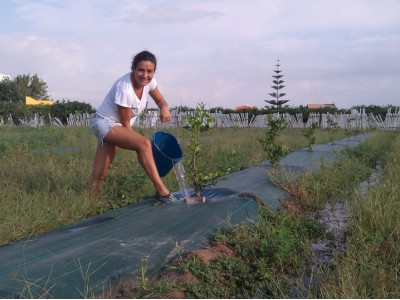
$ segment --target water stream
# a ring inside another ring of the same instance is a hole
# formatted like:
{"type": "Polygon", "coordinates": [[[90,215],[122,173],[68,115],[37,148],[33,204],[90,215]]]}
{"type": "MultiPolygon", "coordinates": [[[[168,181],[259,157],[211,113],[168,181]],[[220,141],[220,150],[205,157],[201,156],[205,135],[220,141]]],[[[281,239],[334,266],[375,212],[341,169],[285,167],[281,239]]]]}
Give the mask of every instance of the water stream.
{"type": "Polygon", "coordinates": [[[180,201],[183,201],[186,197],[186,199],[190,197],[189,193],[187,189],[187,186],[185,178],[185,170],[183,164],[179,161],[174,165],[174,169],[179,188],[181,192],[181,196],[180,201]]]}

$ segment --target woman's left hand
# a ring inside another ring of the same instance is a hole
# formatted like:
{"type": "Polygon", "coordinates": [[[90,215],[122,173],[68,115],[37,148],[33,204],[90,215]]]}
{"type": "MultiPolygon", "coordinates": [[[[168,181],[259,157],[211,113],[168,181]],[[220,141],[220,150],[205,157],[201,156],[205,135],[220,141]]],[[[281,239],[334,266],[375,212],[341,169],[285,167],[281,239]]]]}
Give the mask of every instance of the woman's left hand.
{"type": "Polygon", "coordinates": [[[167,105],[165,105],[161,107],[160,112],[160,118],[161,122],[169,122],[171,120],[171,116],[169,108],[167,105]]]}
{"type": "Polygon", "coordinates": [[[151,91],[149,93],[150,95],[154,100],[157,105],[160,109],[160,118],[161,122],[168,122],[171,120],[171,116],[168,104],[162,96],[158,89],[158,87],[156,87],[151,91]]]}

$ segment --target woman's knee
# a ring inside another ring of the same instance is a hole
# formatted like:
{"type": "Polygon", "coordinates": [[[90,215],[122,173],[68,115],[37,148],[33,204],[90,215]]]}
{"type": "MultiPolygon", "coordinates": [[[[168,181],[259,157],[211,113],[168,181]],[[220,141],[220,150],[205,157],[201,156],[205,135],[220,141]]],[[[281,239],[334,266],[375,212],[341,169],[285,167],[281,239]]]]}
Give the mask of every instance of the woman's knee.
{"type": "Polygon", "coordinates": [[[152,146],[150,140],[149,140],[145,138],[144,137],[143,141],[140,142],[140,146],[139,146],[137,151],[144,152],[151,152],[152,150],[152,146]]]}
{"type": "Polygon", "coordinates": [[[151,150],[152,147],[151,142],[150,140],[146,139],[145,138],[145,143],[144,143],[147,150],[151,150]]]}

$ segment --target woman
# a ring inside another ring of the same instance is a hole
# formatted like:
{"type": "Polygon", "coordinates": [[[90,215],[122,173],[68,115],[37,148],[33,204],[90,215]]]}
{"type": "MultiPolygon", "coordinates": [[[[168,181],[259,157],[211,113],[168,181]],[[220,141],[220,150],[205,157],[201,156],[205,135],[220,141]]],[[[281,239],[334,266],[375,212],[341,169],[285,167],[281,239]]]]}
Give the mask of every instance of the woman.
{"type": "Polygon", "coordinates": [[[159,200],[168,202],[176,200],[162,181],[158,173],[153,156],[152,151],[151,142],[141,135],[133,130],[132,126],[135,120],[146,106],[149,95],[154,100],[160,110],[160,118],[162,122],[166,122],[170,121],[170,113],[168,105],[158,89],[156,81],[153,77],[156,69],[157,64],[156,57],[151,53],[147,51],[143,51],[134,56],[132,63],[131,71],[116,81],[105,98],[101,106],[97,109],[95,117],[92,124],[92,129],[99,141],[96,152],[90,180],[90,186],[92,194],[96,195],[103,180],[119,148],[136,151],[139,162],[154,185],[156,190],[156,196],[159,200]]]}

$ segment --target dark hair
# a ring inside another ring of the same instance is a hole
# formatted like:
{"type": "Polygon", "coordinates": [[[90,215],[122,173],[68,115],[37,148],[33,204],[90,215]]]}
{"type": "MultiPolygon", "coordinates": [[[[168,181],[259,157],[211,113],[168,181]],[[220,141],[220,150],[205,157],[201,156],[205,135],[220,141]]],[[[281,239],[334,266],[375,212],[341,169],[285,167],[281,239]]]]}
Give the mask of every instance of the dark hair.
{"type": "Polygon", "coordinates": [[[155,55],[148,51],[143,51],[136,54],[133,59],[131,67],[132,70],[136,69],[137,66],[140,61],[149,61],[153,63],[154,63],[154,69],[156,69],[157,64],[157,60],[155,56],[155,55]]]}

